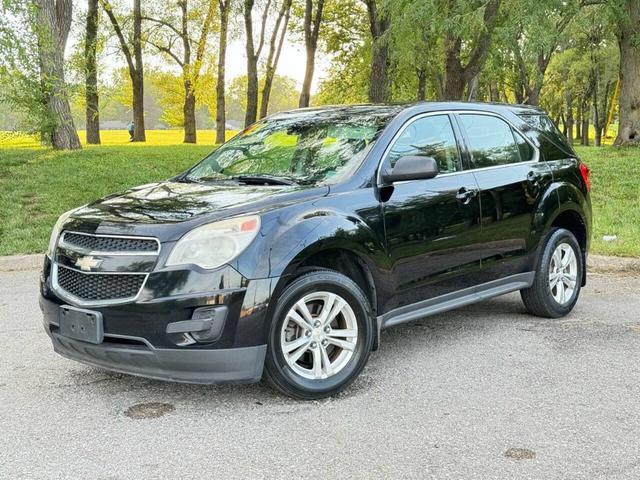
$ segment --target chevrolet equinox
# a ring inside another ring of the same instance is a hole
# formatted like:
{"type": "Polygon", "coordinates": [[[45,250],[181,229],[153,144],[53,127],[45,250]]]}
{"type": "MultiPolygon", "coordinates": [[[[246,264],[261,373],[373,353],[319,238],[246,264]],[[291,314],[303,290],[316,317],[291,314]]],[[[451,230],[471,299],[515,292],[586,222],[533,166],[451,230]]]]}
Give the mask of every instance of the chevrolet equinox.
{"type": "Polygon", "coordinates": [[[408,106],[347,106],[306,109],[277,114],[248,127],[187,171],[167,181],[136,187],[62,214],[52,232],[41,280],[41,302],[45,328],[56,352],[68,358],[113,371],[166,380],[195,383],[254,382],[263,378],[286,395],[311,400],[335,394],[355,379],[379,344],[382,329],[518,290],[527,310],[534,315],[556,319],[571,312],[586,281],[585,266],[591,227],[589,171],[543,111],[534,107],[467,103],[422,103],[408,106]]]}

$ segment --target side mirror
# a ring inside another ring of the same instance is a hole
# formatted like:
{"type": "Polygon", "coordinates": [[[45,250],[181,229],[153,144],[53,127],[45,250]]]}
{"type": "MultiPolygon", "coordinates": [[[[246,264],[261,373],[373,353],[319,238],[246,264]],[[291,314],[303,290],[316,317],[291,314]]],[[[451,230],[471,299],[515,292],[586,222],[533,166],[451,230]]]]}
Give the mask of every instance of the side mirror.
{"type": "Polygon", "coordinates": [[[419,156],[403,156],[398,159],[394,167],[390,170],[385,170],[381,176],[383,183],[388,184],[400,181],[428,179],[433,178],[438,175],[439,171],[437,163],[433,157],[419,156]]]}

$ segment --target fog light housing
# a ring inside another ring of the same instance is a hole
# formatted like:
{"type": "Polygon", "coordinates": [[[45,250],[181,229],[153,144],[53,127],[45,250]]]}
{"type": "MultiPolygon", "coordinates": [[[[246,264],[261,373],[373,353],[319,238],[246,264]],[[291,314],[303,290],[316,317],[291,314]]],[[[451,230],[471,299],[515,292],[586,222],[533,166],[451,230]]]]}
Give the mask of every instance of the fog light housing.
{"type": "Polygon", "coordinates": [[[169,334],[176,344],[182,346],[192,344],[196,342],[205,343],[209,343],[218,340],[222,334],[227,314],[227,306],[218,306],[214,307],[206,307],[198,308],[194,311],[190,320],[168,323],[165,333],[169,334]]]}

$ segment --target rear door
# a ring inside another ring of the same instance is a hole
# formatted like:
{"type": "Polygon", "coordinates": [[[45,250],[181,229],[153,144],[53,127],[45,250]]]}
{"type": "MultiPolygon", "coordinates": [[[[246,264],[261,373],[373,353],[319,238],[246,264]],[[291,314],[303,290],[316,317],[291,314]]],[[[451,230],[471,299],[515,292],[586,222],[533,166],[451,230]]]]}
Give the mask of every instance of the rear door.
{"type": "Polygon", "coordinates": [[[398,182],[391,187],[387,187],[389,196],[382,205],[388,254],[391,262],[391,277],[394,283],[395,297],[384,307],[385,311],[472,286],[481,266],[477,244],[480,233],[478,190],[473,174],[463,169],[452,117],[446,113],[424,115],[409,121],[401,130],[392,143],[383,160],[393,166],[399,157],[410,155],[422,155],[436,158],[440,173],[433,179],[398,182]]]}
{"type": "Polygon", "coordinates": [[[482,281],[486,282],[526,271],[537,244],[532,230],[535,211],[541,195],[552,180],[551,172],[546,163],[540,162],[538,150],[516,129],[504,119],[494,114],[471,112],[457,114],[456,118],[462,131],[470,162],[471,170],[480,189],[481,227],[481,242],[482,281]]]}

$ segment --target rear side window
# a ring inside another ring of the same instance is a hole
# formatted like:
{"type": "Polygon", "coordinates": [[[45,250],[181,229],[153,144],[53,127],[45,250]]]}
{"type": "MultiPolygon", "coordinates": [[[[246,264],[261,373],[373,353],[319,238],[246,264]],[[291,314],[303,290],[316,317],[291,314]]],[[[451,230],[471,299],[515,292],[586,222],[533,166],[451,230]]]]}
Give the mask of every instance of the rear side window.
{"type": "Polygon", "coordinates": [[[474,167],[479,168],[517,163],[524,159],[528,161],[533,154],[526,151],[527,146],[531,148],[521,137],[520,139],[526,146],[516,142],[516,138],[510,125],[501,119],[490,115],[462,114],[460,117],[462,125],[466,131],[474,167]],[[520,157],[522,152],[525,158],[520,157]]]}
{"type": "Polygon", "coordinates": [[[542,156],[547,160],[557,160],[575,156],[572,148],[568,143],[564,135],[558,129],[548,116],[543,114],[523,114],[519,117],[530,127],[527,131],[527,135],[535,137],[539,144],[542,156]]]}
{"type": "Polygon", "coordinates": [[[441,173],[454,172],[460,170],[459,154],[453,129],[448,115],[438,115],[419,118],[408,125],[394,143],[388,156],[392,168],[399,158],[405,156],[426,156],[435,158],[441,173]]]}

